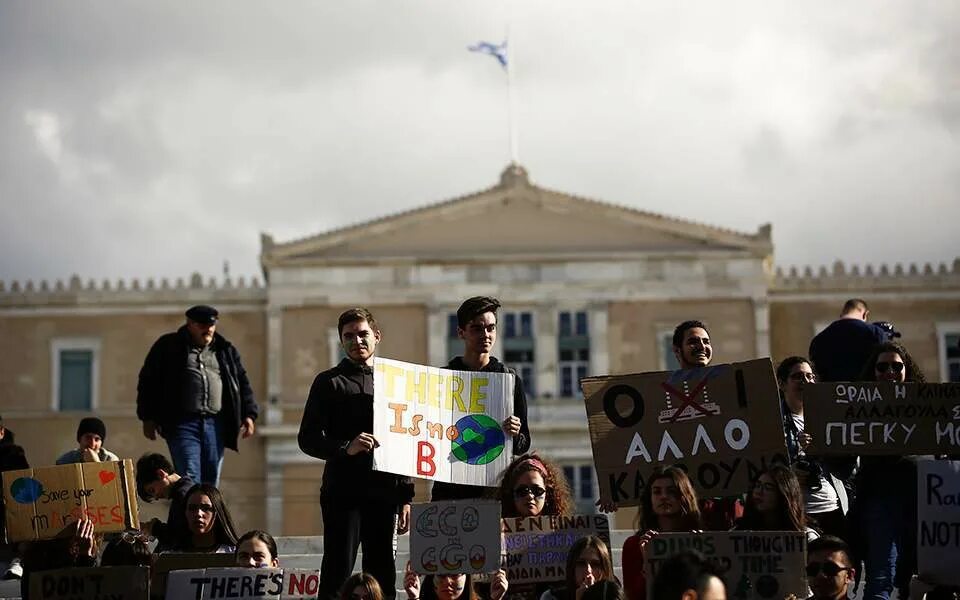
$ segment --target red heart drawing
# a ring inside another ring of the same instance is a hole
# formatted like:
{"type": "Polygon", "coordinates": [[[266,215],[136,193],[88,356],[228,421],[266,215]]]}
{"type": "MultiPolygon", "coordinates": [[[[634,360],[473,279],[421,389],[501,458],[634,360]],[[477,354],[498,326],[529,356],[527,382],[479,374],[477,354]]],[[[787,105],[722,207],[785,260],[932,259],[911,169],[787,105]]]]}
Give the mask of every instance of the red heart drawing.
{"type": "Polygon", "coordinates": [[[109,471],[101,470],[99,473],[99,478],[102,484],[105,485],[115,479],[116,473],[109,471]]]}

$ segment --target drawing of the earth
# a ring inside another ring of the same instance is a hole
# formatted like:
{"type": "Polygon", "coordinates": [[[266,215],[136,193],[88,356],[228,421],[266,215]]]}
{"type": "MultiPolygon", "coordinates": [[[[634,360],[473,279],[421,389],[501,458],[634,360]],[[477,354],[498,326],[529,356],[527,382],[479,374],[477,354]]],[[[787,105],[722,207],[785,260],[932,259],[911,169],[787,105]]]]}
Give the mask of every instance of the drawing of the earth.
{"type": "Polygon", "coordinates": [[[455,425],[459,432],[457,437],[452,442],[452,453],[457,460],[473,465],[485,465],[496,459],[504,451],[505,436],[499,423],[487,415],[479,414],[464,416],[457,421],[455,425]]]}
{"type": "Polygon", "coordinates": [[[43,488],[41,482],[35,479],[27,477],[16,478],[11,485],[10,490],[11,495],[16,502],[23,504],[31,504],[42,496],[43,488]]]}

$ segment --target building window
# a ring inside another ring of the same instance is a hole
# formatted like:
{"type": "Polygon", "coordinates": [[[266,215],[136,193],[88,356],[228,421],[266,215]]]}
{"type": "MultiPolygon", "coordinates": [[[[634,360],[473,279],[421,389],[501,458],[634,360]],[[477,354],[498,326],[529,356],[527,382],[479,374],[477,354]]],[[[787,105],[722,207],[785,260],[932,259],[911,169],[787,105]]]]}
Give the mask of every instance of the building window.
{"type": "Polygon", "coordinates": [[[515,369],[523,382],[525,392],[528,398],[534,398],[536,394],[535,379],[535,368],[536,362],[533,313],[528,312],[505,312],[500,316],[502,341],[504,354],[503,359],[506,364],[515,369]]]}
{"type": "Polygon", "coordinates": [[[51,345],[52,381],[52,409],[56,411],[90,411],[96,409],[98,391],[100,340],[94,339],[63,338],[54,340],[51,345]]]}
{"type": "Polygon", "coordinates": [[[563,398],[582,397],[582,393],[579,386],[579,380],[587,376],[590,362],[590,344],[587,314],[585,311],[561,311],[558,315],[558,356],[559,394],[563,398]]]}
{"type": "Polygon", "coordinates": [[[941,381],[945,382],[960,382],[960,346],[960,323],[950,323],[946,324],[938,324],[937,328],[940,356],[941,381]]]}
{"type": "Polygon", "coordinates": [[[597,492],[593,466],[587,463],[563,464],[563,470],[568,482],[574,500],[576,504],[576,512],[582,514],[596,513],[596,506],[597,492]]]}
{"type": "Polygon", "coordinates": [[[672,371],[680,369],[680,365],[673,350],[673,330],[669,331],[662,331],[659,335],[659,349],[660,369],[667,371],[672,371]]]}

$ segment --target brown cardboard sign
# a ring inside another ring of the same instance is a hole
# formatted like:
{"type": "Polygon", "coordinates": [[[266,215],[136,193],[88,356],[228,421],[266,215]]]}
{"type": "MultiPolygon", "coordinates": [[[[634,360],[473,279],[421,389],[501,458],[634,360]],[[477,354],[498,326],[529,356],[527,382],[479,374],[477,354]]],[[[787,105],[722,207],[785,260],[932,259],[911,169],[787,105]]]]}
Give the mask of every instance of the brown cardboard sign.
{"type": "Polygon", "coordinates": [[[601,498],[623,506],[638,505],[648,477],[657,465],[675,464],[686,469],[695,488],[705,496],[729,496],[743,494],[758,474],[774,462],[787,462],[787,452],[780,417],[778,389],[770,359],[759,359],[745,362],[719,365],[696,369],[613,376],[588,377],[581,380],[601,498]]]}
{"type": "Polygon", "coordinates": [[[7,540],[11,542],[54,538],[69,523],[85,518],[92,520],[97,533],[116,532],[139,527],[139,520],[133,464],[129,458],[122,461],[80,463],[3,472],[2,479],[7,531],[7,540]]]}
{"type": "Polygon", "coordinates": [[[803,390],[805,429],[813,437],[807,453],[825,455],[888,455],[956,453],[960,445],[960,384],[897,384],[890,382],[862,382],[858,383],[824,383],[805,386],[803,390]]]}
{"type": "Polygon", "coordinates": [[[551,583],[564,581],[568,552],[576,541],[585,536],[597,535],[610,547],[609,521],[605,514],[525,517],[502,518],[502,529],[504,544],[502,567],[507,571],[507,578],[511,585],[518,583],[551,583]]]}
{"type": "Polygon", "coordinates": [[[799,598],[808,597],[808,589],[805,577],[806,557],[806,534],[798,532],[766,532],[733,531],[727,532],[683,533],[659,534],[649,541],[644,550],[644,565],[647,581],[647,598],[653,598],[652,585],[660,565],[670,557],[684,550],[696,550],[712,563],[725,582],[728,597],[739,600],[780,600],[792,594],[799,598]]]}
{"type": "Polygon", "coordinates": [[[29,575],[30,598],[40,600],[73,600],[81,598],[107,598],[119,600],[149,600],[149,568],[133,566],[117,566],[119,567],[75,568],[34,572],[29,575]]]}

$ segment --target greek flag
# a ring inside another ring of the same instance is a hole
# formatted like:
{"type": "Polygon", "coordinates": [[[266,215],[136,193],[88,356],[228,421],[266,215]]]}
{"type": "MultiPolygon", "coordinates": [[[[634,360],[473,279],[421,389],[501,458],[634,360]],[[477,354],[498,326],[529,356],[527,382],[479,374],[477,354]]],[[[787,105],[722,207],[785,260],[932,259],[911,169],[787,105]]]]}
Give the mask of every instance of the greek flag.
{"type": "Polygon", "coordinates": [[[502,44],[498,45],[489,42],[481,41],[472,46],[468,46],[468,50],[472,52],[477,52],[487,54],[496,58],[503,68],[506,69],[508,64],[507,59],[507,41],[505,40],[502,44]]]}

